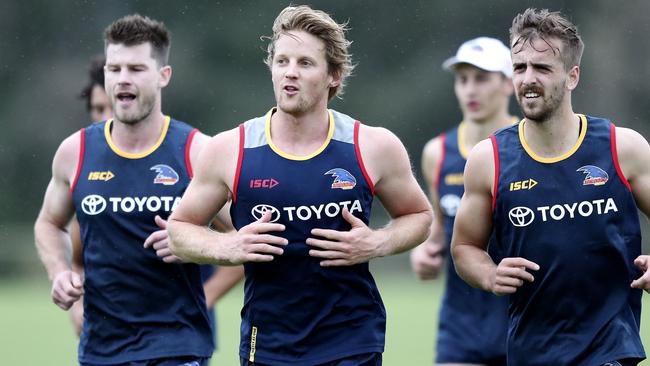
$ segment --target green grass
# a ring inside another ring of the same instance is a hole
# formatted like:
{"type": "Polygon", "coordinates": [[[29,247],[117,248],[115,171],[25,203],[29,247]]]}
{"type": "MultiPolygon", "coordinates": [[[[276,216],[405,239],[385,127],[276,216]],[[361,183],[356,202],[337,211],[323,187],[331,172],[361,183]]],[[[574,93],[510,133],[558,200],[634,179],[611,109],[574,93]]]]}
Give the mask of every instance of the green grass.
{"type": "MultiPolygon", "coordinates": [[[[3,365],[18,364],[26,366],[35,365],[76,365],[76,340],[69,322],[67,313],[60,310],[49,300],[49,284],[44,281],[31,281],[0,282],[0,353],[3,365]]],[[[388,311],[388,326],[384,366],[419,365],[432,365],[435,327],[437,320],[437,311],[441,290],[441,281],[423,283],[397,271],[378,271],[377,280],[388,311]]],[[[219,336],[219,350],[215,353],[211,366],[239,366],[237,353],[239,338],[239,310],[242,300],[242,289],[240,285],[223,299],[218,308],[219,336]]],[[[642,338],[646,346],[650,348],[650,297],[645,293],[642,326],[642,338]]],[[[650,366],[650,360],[641,365],[650,366]]]]}

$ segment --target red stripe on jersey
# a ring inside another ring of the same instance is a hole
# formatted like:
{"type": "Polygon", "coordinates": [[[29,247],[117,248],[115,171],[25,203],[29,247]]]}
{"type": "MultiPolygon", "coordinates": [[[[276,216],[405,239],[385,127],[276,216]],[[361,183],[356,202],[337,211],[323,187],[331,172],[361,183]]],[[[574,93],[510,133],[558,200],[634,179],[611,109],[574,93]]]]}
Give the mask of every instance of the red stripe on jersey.
{"type": "Polygon", "coordinates": [[[186,144],[185,149],[185,161],[188,174],[189,178],[192,179],[193,177],[193,172],[190,155],[191,146],[194,136],[198,131],[198,129],[194,128],[189,134],[186,144]]]}
{"type": "Polygon", "coordinates": [[[493,190],[492,207],[493,212],[496,204],[497,193],[499,178],[499,162],[498,147],[497,143],[496,138],[493,133],[489,136],[493,146],[494,165],[495,167],[494,185],[493,190]]]}
{"type": "Polygon", "coordinates": [[[75,173],[75,176],[70,187],[70,192],[72,193],[73,192],[81,172],[82,167],[83,163],[84,154],[85,146],[85,130],[83,127],[80,131],[80,145],[79,156],[78,160],[77,169],[75,173]]]}
{"type": "Polygon", "coordinates": [[[245,131],[244,124],[240,124],[239,127],[240,136],[239,141],[239,149],[237,166],[235,174],[233,188],[232,187],[233,195],[232,200],[234,204],[236,201],[236,196],[238,185],[243,159],[244,150],[245,136],[245,131]]]}
{"type": "Polygon", "coordinates": [[[624,175],[620,166],[618,156],[616,138],[616,127],[612,122],[610,125],[610,139],[612,154],[613,161],[618,175],[623,184],[628,188],[628,190],[632,191],[631,187],[628,181],[624,175]]]}
{"type": "Polygon", "coordinates": [[[355,150],[360,168],[365,178],[373,196],[375,195],[375,191],[373,182],[372,182],[363,162],[362,156],[360,151],[359,142],[359,136],[360,122],[357,120],[354,127],[354,142],[355,150]]]}

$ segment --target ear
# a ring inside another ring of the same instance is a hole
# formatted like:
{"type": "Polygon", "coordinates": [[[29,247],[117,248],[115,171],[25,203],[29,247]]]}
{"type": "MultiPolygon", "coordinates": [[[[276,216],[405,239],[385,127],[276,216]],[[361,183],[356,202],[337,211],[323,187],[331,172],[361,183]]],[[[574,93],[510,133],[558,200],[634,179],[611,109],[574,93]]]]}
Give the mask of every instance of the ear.
{"type": "Polygon", "coordinates": [[[333,72],[330,74],[331,80],[329,84],[329,86],[330,88],[339,86],[341,82],[341,72],[339,71],[335,71],[337,72],[333,72]]]}
{"type": "Polygon", "coordinates": [[[169,83],[171,79],[172,73],[172,69],[170,65],[166,65],[159,69],[159,78],[158,85],[161,89],[167,86],[169,83]]]}
{"type": "Polygon", "coordinates": [[[571,91],[575,89],[577,86],[579,81],[580,71],[580,67],[576,65],[571,68],[568,73],[566,83],[566,88],[571,91]]]}

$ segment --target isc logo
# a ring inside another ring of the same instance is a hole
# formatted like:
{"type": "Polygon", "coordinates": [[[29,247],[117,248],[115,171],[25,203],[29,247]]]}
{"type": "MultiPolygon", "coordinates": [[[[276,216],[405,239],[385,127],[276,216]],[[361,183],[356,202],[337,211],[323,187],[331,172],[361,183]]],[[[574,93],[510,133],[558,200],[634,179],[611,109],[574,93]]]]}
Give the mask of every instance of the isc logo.
{"type": "Polygon", "coordinates": [[[250,182],[250,188],[272,188],[279,184],[279,182],[272,178],[270,179],[251,179],[250,182]]]}
{"type": "Polygon", "coordinates": [[[100,181],[107,181],[111,179],[115,176],[111,171],[107,171],[103,172],[101,171],[98,171],[94,172],[90,172],[88,176],[88,180],[93,181],[99,180],[100,181]]]}
{"type": "Polygon", "coordinates": [[[531,178],[523,181],[519,181],[510,183],[510,191],[525,190],[529,190],[536,186],[539,183],[531,178]]]}

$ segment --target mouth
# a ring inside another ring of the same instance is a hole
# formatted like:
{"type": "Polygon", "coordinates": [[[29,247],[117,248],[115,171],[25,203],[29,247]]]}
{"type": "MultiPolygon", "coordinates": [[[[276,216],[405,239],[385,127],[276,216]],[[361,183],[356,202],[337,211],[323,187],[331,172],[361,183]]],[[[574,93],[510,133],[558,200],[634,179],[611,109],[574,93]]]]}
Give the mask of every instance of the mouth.
{"type": "Polygon", "coordinates": [[[299,90],[299,88],[293,85],[286,85],[283,87],[283,91],[290,95],[296,94],[299,90]]]}
{"type": "Polygon", "coordinates": [[[127,103],[132,101],[136,99],[136,95],[134,93],[126,92],[120,92],[116,94],[116,99],[121,102],[127,103]]]}
{"type": "Polygon", "coordinates": [[[535,99],[540,98],[543,96],[543,92],[539,88],[535,88],[535,89],[530,88],[525,90],[520,94],[520,95],[522,99],[527,100],[537,100],[535,99]]]}
{"type": "Polygon", "coordinates": [[[477,111],[479,108],[480,110],[480,103],[476,101],[472,101],[467,103],[467,108],[471,111],[477,111]]]}

